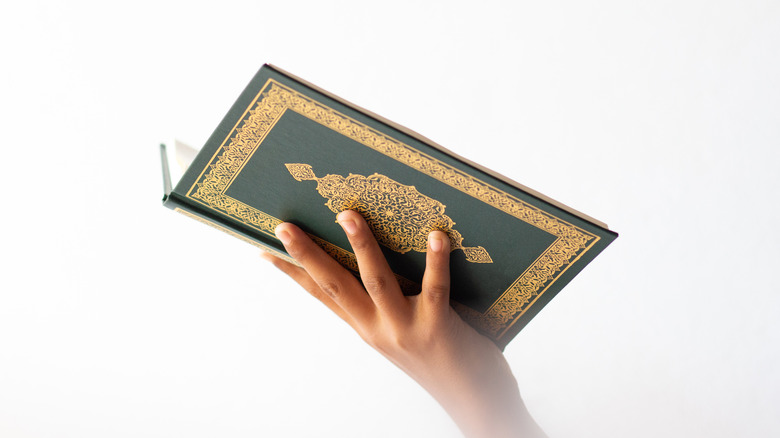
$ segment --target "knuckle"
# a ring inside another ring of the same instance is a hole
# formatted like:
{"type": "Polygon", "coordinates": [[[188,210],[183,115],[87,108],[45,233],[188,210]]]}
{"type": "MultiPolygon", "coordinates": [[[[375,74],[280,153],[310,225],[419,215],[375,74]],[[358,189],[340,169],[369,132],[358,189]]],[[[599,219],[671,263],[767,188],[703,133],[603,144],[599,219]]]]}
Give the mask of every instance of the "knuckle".
{"type": "Polygon", "coordinates": [[[360,336],[364,342],[381,352],[384,350],[379,346],[382,342],[377,333],[373,331],[362,330],[358,332],[360,336]]]}
{"type": "Polygon", "coordinates": [[[394,324],[385,324],[380,328],[369,331],[362,336],[367,343],[380,352],[391,357],[396,357],[400,354],[406,354],[414,350],[416,345],[414,337],[410,335],[408,327],[404,328],[395,326],[394,324]]]}
{"type": "Polygon", "coordinates": [[[342,294],[342,288],[337,282],[329,280],[318,281],[318,285],[323,292],[332,299],[337,300],[342,294]]]}
{"type": "Polygon", "coordinates": [[[385,352],[394,354],[407,353],[411,351],[413,343],[405,333],[397,331],[391,331],[382,338],[380,348],[385,352]]]}
{"type": "Polygon", "coordinates": [[[435,284],[431,285],[427,285],[424,293],[431,299],[436,301],[440,301],[448,298],[449,294],[449,286],[442,284],[435,284]]]}
{"type": "Polygon", "coordinates": [[[410,347],[408,337],[400,333],[393,333],[389,341],[395,351],[409,351],[410,347]]]}
{"type": "Polygon", "coordinates": [[[385,290],[388,285],[388,281],[385,277],[379,276],[371,275],[361,277],[364,287],[369,291],[378,291],[385,290]]]}

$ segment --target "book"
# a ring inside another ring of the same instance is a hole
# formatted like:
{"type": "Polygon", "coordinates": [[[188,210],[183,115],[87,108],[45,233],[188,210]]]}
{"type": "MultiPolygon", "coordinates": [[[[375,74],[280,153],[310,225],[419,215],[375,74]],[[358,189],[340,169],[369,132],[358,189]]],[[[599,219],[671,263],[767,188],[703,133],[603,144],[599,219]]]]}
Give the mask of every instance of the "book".
{"type": "Polygon", "coordinates": [[[419,293],[424,270],[427,235],[433,228],[447,232],[451,241],[451,304],[463,319],[502,348],[589,262],[618,236],[604,224],[450,152],[426,138],[333,95],[272,65],[264,65],[244,90],[173,189],[170,183],[165,184],[164,205],[293,262],[273,232],[282,221],[296,223],[323,249],[359,277],[357,262],[345,234],[335,221],[336,214],[345,209],[357,210],[366,218],[405,294],[419,293]]]}

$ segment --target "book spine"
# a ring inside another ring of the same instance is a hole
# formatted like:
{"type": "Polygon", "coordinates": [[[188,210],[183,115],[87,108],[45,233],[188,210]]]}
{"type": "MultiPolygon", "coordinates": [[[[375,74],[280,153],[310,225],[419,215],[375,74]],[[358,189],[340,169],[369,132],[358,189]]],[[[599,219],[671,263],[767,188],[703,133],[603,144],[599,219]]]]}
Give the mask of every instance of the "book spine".
{"type": "Polygon", "coordinates": [[[250,233],[230,223],[219,216],[196,204],[188,201],[175,192],[172,192],[163,198],[163,205],[186,216],[217,229],[254,246],[296,265],[299,264],[286,253],[280,243],[258,234],[250,233]]]}

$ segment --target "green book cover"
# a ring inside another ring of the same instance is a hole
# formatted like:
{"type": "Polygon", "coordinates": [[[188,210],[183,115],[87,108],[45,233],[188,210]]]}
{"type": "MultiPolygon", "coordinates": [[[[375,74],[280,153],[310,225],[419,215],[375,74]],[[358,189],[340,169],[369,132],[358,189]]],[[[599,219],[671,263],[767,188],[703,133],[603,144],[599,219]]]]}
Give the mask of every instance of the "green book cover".
{"type": "Polygon", "coordinates": [[[299,226],[340,263],[358,275],[355,257],[340,226],[334,221],[337,213],[346,209],[357,210],[366,218],[406,294],[418,293],[424,269],[427,233],[436,228],[448,233],[451,241],[452,306],[466,321],[502,348],[588,263],[618,236],[604,225],[446,151],[426,139],[317,88],[273,66],[265,65],[258,71],[177,184],[164,198],[164,205],[210,224],[285,258],[284,248],[274,235],[275,226],[286,220],[299,226]]]}

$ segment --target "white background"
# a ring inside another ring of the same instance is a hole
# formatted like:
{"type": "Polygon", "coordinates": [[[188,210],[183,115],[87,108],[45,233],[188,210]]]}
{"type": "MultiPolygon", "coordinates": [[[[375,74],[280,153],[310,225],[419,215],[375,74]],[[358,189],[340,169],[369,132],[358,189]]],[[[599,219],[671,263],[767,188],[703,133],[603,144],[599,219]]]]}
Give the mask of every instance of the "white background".
{"type": "Polygon", "coordinates": [[[531,412],[551,436],[687,437],[780,436],[780,297],[777,282],[780,176],[780,3],[773,1],[599,1],[591,2],[325,2],[132,2],[12,2],[0,12],[0,123],[2,127],[2,291],[0,295],[0,437],[255,437],[259,436],[420,437],[456,435],[457,429],[431,398],[308,295],[258,257],[256,249],[162,207],[157,143],[174,136],[200,147],[262,62],[274,63],[326,89],[427,136],[450,149],[608,223],[621,237],[578,276],[505,350],[531,412]]]}

